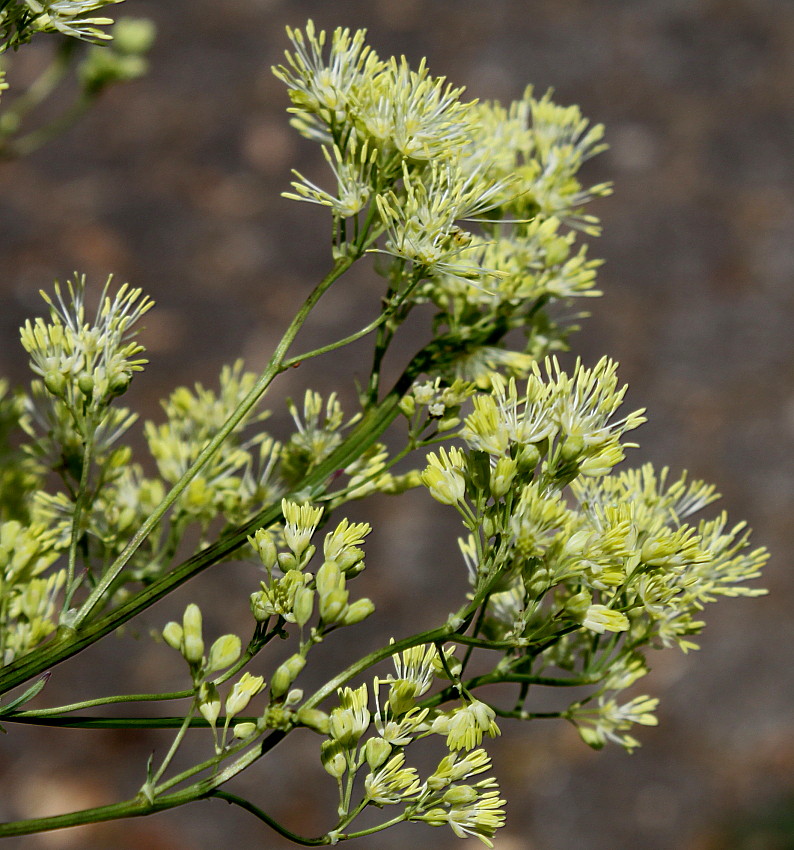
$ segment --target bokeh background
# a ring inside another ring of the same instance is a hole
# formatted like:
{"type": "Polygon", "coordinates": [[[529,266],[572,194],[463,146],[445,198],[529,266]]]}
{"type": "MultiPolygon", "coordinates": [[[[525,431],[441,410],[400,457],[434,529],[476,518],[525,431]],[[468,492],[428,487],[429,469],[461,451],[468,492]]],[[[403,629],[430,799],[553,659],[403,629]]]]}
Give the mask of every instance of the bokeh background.
{"type": "MultiPolygon", "coordinates": [[[[159,304],[146,320],[151,365],[129,394],[145,417],[158,417],[158,400],[178,383],[214,382],[221,364],[243,355],[252,369],[264,363],[283,326],[328,262],[328,225],[321,211],[281,199],[292,167],[319,175],[319,152],[288,129],[285,92],[269,72],[285,47],[284,25],[364,26],[380,54],[403,53],[483,98],[514,99],[531,83],[606,125],[610,149],[587,167],[590,180],[614,179],[615,195],[597,204],[605,231],[591,252],[606,259],[599,279],[604,293],[574,344],[589,362],[606,352],[620,360],[632,404],[650,409],[633,457],[716,482],[732,518],[745,518],[774,555],[765,577],[768,598],[722,602],[706,613],[709,624],[698,653],[655,653],[648,688],[662,697],[659,728],[640,730],[643,747],[631,757],[616,748],[593,754],[564,723],[509,726],[491,748],[508,804],[508,824],[497,840],[499,850],[784,850],[794,849],[794,583],[790,563],[794,492],[794,4],[789,0],[463,0],[223,0],[129,0],[115,12],[152,17],[160,30],[147,79],[111,91],[79,126],[24,161],[0,165],[0,371],[17,383],[27,379],[16,332],[23,319],[41,309],[37,291],[79,269],[99,286],[109,273],[143,287],[159,304]]],[[[420,493],[404,502],[378,501],[364,515],[376,525],[361,586],[379,606],[381,630],[341,636],[321,653],[316,681],[366,645],[438,622],[463,590],[463,569],[454,546],[455,523],[420,493]]],[[[150,750],[163,752],[167,739],[146,733],[63,732],[14,727],[0,741],[0,813],[4,819],[102,804],[136,793],[150,750]]],[[[203,604],[208,630],[247,629],[246,597],[257,581],[252,566],[212,570],[176,600],[155,607],[121,639],[112,638],[55,672],[45,692],[49,705],[100,693],[184,687],[181,663],[146,637],[193,598],[203,604]]],[[[289,846],[244,812],[214,801],[143,820],[9,841],[23,850],[45,848],[206,850],[222,846],[277,848],[289,846]]],[[[317,765],[316,740],[307,734],[246,774],[235,787],[291,826],[316,835],[331,821],[333,783],[317,765]]],[[[360,272],[333,294],[306,332],[313,345],[358,322],[378,301],[379,280],[360,272]]],[[[275,409],[308,386],[334,387],[349,399],[362,348],[288,374],[271,399],[275,409]]],[[[358,843],[358,847],[458,847],[450,832],[410,825],[358,843]]],[[[35,46],[14,58],[12,81],[23,87],[44,60],[35,46]]],[[[282,411],[272,419],[274,431],[287,425],[282,411]]]]}

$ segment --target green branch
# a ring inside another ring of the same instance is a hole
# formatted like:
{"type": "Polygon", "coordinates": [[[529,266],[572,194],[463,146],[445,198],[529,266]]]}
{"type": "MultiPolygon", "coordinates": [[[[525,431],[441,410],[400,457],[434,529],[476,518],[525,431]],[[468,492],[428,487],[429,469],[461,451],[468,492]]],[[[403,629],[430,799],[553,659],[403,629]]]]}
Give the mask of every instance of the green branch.
{"type": "MultiPolygon", "coordinates": [[[[92,716],[64,717],[54,716],[31,716],[25,713],[2,716],[2,723],[17,723],[50,727],[90,729],[172,729],[179,728],[184,722],[184,716],[153,717],[121,717],[117,718],[92,716]]],[[[189,728],[212,728],[211,724],[202,717],[193,717],[188,724],[189,728]]],[[[259,717],[235,716],[235,722],[258,722],[259,717]]],[[[225,723],[225,716],[221,715],[217,721],[218,725],[225,723]]]]}
{"type": "Polygon", "coordinates": [[[275,831],[292,842],[304,846],[319,846],[331,844],[331,840],[327,835],[314,839],[306,838],[293,833],[251,802],[234,794],[220,790],[216,790],[207,795],[208,799],[216,798],[238,806],[246,810],[265,823],[275,831]]]}

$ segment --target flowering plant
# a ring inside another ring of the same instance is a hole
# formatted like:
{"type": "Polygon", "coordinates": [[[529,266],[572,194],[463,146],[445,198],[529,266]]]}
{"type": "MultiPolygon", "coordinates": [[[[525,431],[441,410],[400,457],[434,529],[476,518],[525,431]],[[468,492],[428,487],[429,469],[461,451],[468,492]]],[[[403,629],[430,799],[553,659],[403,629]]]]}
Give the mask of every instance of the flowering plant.
{"type": "MultiPolygon", "coordinates": [[[[600,232],[587,204],[611,191],[608,184],[586,186],[578,174],[583,163],[603,149],[603,128],[530,89],[512,105],[464,100],[463,90],[402,59],[382,59],[366,44],[364,31],[317,32],[312,24],[287,32],[293,47],[273,73],[287,86],[297,132],[320,145],[330,170],[326,189],[296,172],[288,197],[327,208],[331,227],[330,269],[309,294],[259,376],[237,363],[222,370],[219,389],[178,387],[163,404],[165,420],[142,428],[152,461],[137,460],[126,437],[137,417],[118,402],[146,362],[136,327],[153,304],[138,289],[107,283],[92,315],[82,276],[44,296],[49,315],[25,323],[20,336],[36,377],[27,393],[4,394],[0,402],[5,442],[0,457],[0,694],[0,721],[112,727],[170,725],[177,731],[165,756],[142,769],[140,792],[130,800],[72,813],[0,824],[0,837],[157,812],[209,797],[236,803],[297,844],[330,845],[408,821],[448,827],[459,837],[475,836],[488,846],[505,818],[486,745],[505,721],[552,717],[568,720],[591,747],[638,747],[635,725],[655,725],[656,698],[626,692],[644,676],[651,648],[694,648],[704,606],[720,597],[763,593],[744,584],[758,576],[767,552],[749,547],[747,530],[724,517],[689,520],[718,497],[712,486],[650,467],[619,469],[645,411],[621,412],[624,395],[613,360],[562,362],[575,321],[564,311],[579,298],[597,297],[596,269],[583,240],[600,232]],[[395,637],[306,693],[300,679],[318,644],[374,615],[377,602],[354,593],[371,526],[339,515],[345,503],[379,493],[398,495],[416,487],[457,513],[462,525],[461,564],[471,587],[456,609],[427,631],[395,637]],[[190,602],[180,620],[161,624],[162,641],[185,662],[184,690],[94,697],[66,706],[30,707],[46,693],[46,672],[124,625],[203,570],[235,558],[260,564],[261,580],[251,590],[249,628],[205,641],[202,610],[190,602]],[[300,727],[317,734],[319,760],[338,786],[338,807],[322,836],[306,839],[225,786],[300,727]],[[284,370],[364,338],[372,339],[372,366],[358,393],[358,410],[347,416],[334,392],[306,390],[302,405],[289,404],[296,429],[281,441],[264,431],[263,395],[284,370]],[[382,310],[358,331],[318,348],[291,353],[306,318],[354,264],[367,261],[384,280],[382,310]],[[432,313],[432,333],[384,387],[383,364],[414,309],[432,313]],[[183,710],[171,718],[71,718],[72,713],[117,703],[175,701],[183,710]],[[205,730],[204,759],[176,770],[173,760],[191,729],[205,730]],[[411,764],[411,746],[422,739],[441,752],[431,773],[411,764]],[[557,711],[538,711],[533,700],[539,687],[569,694],[557,711]],[[376,824],[361,827],[358,817],[371,808],[386,810],[376,824]]],[[[55,25],[54,2],[47,21],[67,36],[99,37],[91,3],[73,3],[69,28],[55,25]]],[[[6,22],[6,43],[16,47],[30,30],[20,17],[6,22]]]]}

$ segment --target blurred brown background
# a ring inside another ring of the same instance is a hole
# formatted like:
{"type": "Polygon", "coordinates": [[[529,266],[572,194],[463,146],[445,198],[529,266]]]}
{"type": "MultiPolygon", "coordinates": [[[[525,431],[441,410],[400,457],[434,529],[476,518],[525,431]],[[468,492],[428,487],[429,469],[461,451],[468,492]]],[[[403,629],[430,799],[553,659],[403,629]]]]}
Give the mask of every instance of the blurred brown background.
{"type": "MultiPolygon", "coordinates": [[[[152,363],[129,395],[146,417],[158,416],[157,400],[178,383],[213,382],[222,364],[242,354],[253,369],[263,363],[287,320],[328,262],[327,222],[321,211],[281,199],[292,166],[318,175],[319,153],[287,128],[285,92],[268,70],[285,49],[284,25],[364,26],[380,54],[405,53],[414,63],[426,54],[433,72],[467,85],[471,96],[511,100],[530,82],[606,125],[611,149],[588,166],[591,180],[614,179],[615,196],[597,204],[605,232],[591,252],[607,260],[599,279],[606,296],[589,304],[594,314],[573,343],[589,361],[606,352],[620,360],[632,404],[650,409],[633,462],[648,460],[716,482],[732,519],[746,518],[774,557],[765,576],[768,598],[722,602],[710,611],[700,653],[654,653],[648,689],[662,697],[659,728],[639,730],[643,747],[631,757],[616,748],[593,754],[565,724],[508,726],[491,750],[508,804],[508,824],[497,840],[499,850],[785,850],[794,847],[794,698],[792,541],[794,384],[794,4],[789,0],[491,0],[378,0],[341,2],[258,0],[130,0],[113,12],[152,17],[160,30],[148,78],[110,92],[77,128],[28,159],[0,168],[1,371],[17,382],[27,379],[16,328],[40,307],[37,291],[78,268],[99,286],[109,272],[143,287],[159,304],[145,324],[152,363]]],[[[454,548],[455,523],[418,493],[399,511],[388,499],[355,511],[376,523],[361,587],[378,605],[381,631],[342,635],[318,654],[330,673],[364,645],[438,622],[463,590],[463,567],[454,548]]],[[[150,750],[165,751],[166,739],[156,735],[74,731],[59,734],[12,726],[0,742],[1,818],[101,804],[136,793],[150,750]]],[[[112,639],[55,672],[44,694],[50,704],[111,692],[184,687],[183,671],[170,651],[152,646],[145,634],[195,598],[205,609],[208,633],[247,628],[246,598],[257,582],[251,566],[210,573],[172,603],[158,606],[123,640],[112,639]]],[[[148,819],[7,842],[21,849],[289,847],[247,814],[214,801],[148,819]]],[[[304,735],[247,774],[236,787],[289,825],[315,835],[331,822],[333,783],[317,765],[316,740],[304,735]]],[[[312,344],[358,322],[378,300],[380,281],[360,272],[333,294],[310,328],[312,344]]],[[[362,348],[287,375],[272,400],[329,383],[349,397],[362,348]]],[[[451,832],[410,825],[353,845],[374,848],[459,846],[451,832]]],[[[35,47],[15,58],[15,78],[22,86],[41,60],[35,47]]]]}

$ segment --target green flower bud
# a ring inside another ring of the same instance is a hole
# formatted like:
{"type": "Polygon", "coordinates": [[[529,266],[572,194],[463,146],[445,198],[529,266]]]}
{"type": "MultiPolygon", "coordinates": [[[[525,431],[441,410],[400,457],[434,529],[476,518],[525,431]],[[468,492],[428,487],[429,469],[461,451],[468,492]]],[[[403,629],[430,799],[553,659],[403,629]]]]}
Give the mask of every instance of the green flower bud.
{"type": "Polygon", "coordinates": [[[516,460],[519,470],[524,473],[532,472],[537,466],[541,458],[541,452],[536,445],[530,444],[522,447],[516,456],[516,460]]]}
{"type": "Polygon", "coordinates": [[[322,621],[327,624],[331,624],[336,622],[346,609],[349,596],[348,590],[333,590],[320,598],[319,609],[320,616],[322,621]]]}
{"type": "Polygon", "coordinates": [[[257,726],[256,723],[250,722],[243,722],[234,725],[233,734],[235,738],[244,739],[256,734],[257,730],[257,726]]]}
{"type": "Polygon", "coordinates": [[[312,615],[313,611],[315,593],[310,587],[302,586],[297,588],[294,599],[293,610],[296,622],[301,629],[308,622],[312,615]]]}
{"type": "Polygon", "coordinates": [[[305,665],[305,660],[300,654],[295,654],[279,666],[273,676],[271,682],[271,693],[272,697],[277,698],[286,693],[305,665]]]}
{"type": "Polygon", "coordinates": [[[383,764],[390,756],[392,749],[391,745],[386,741],[378,737],[367,740],[365,747],[365,754],[366,760],[371,770],[374,771],[383,764]]]}
{"type": "Polygon", "coordinates": [[[434,808],[424,813],[420,819],[432,826],[442,826],[448,823],[448,815],[446,810],[442,808],[434,808]]]}
{"type": "Polygon", "coordinates": [[[270,571],[275,565],[277,558],[277,550],[271,533],[265,529],[260,529],[253,535],[248,538],[249,542],[255,550],[263,565],[270,571]]]}
{"type": "Polygon", "coordinates": [[[343,776],[347,768],[347,762],[342,749],[336,741],[324,741],[321,747],[321,759],[324,769],[334,778],[339,779],[343,776]]]}
{"type": "Polygon", "coordinates": [[[268,604],[266,595],[261,591],[255,591],[250,596],[250,607],[253,615],[257,622],[264,622],[270,617],[272,612],[268,604]]]}
{"type": "Polygon", "coordinates": [[[357,600],[347,607],[342,617],[342,625],[348,626],[353,625],[362,621],[371,615],[375,609],[374,603],[368,597],[357,600]]]}
{"type": "Polygon", "coordinates": [[[566,602],[564,608],[564,613],[575,621],[580,623],[583,621],[592,602],[592,596],[588,591],[584,590],[570,597],[566,602]]]}
{"type": "Polygon", "coordinates": [[[500,457],[490,475],[490,488],[492,496],[496,499],[498,499],[505,495],[510,489],[516,474],[518,466],[516,461],[508,457],[500,457]]]}
{"type": "Polygon", "coordinates": [[[437,427],[439,432],[442,433],[456,428],[461,422],[460,418],[456,416],[446,416],[438,421],[437,427]]]}
{"type": "Polygon", "coordinates": [[[297,557],[292,552],[279,553],[277,560],[280,567],[284,572],[289,572],[287,571],[298,569],[299,565],[297,557]]]}
{"type": "Polygon", "coordinates": [[[329,730],[329,715],[322,710],[309,708],[302,708],[297,713],[297,717],[298,723],[323,735],[327,735],[329,730]]]}
{"type": "Polygon", "coordinates": [[[83,373],[78,377],[77,386],[83,394],[88,397],[93,394],[94,386],[94,380],[93,376],[87,373],[83,373]]]}
{"type": "Polygon", "coordinates": [[[584,448],[584,438],[580,435],[576,434],[567,436],[561,446],[560,455],[564,461],[572,461],[578,458],[581,454],[584,448]]]}
{"type": "Polygon", "coordinates": [[[321,598],[331,592],[335,590],[344,588],[344,580],[340,566],[335,560],[326,560],[318,570],[315,583],[317,591],[321,598]]]}
{"type": "Polygon", "coordinates": [[[468,805],[477,799],[479,795],[477,790],[471,786],[465,785],[459,785],[448,789],[444,794],[442,799],[446,803],[452,806],[468,805]]]}
{"type": "Polygon", "coordinates": [[[210,673],[230,666],[236,662],[240,656],[241,652],[241,642],[239,636],[232,634],[227,634],[220,637],[213,643],[209,653],[208,663],[206,672],[210,673]]]}
{"type": "Polygon", "coordinates": [[[287,707],[295,706],[303,700],[303,690],[299,688],[293,688],[288,693],[284,701],[283,705],[287,707]]]}
{"type": "Polygon", "coordinates": [[[66,385],[66,379],[59,371],[48,371],[43,377],[43,381],[46,388],[51,394],[57,397],[62,397],[65,395],[66,385]]]}
{"type": "Polygon", "coordinates": [[[113,377],[109,384],[108,393],[110,396],[115,397],[122,395],[127,391],[131,382],[131,375],[124,373],[119,373],[113,377]]]}
{"type": "Polygon", "coordinates": [[[406,395],[399,401],[398,406],[401,412],[408,418],[412,417],[414,415],[416,408],[416,402],[412,395],[406,395]]]}
{"type": "Polygon", "coordinates": [[[183,632],[182,653],[189,664],[197,664],[201,662],[204,650],[204,644],[202,636],[202,617],[201,612],[197,605],[191,603],[186,608],[183,617],[183,632]]]}
{"type": "Polygon", "coordinates": [[[173,621],[167,623],[163,629],[162,634],[164,641],[173,649],[181,652],[183,634],[183,630],[181,625],[173,621]]]}

